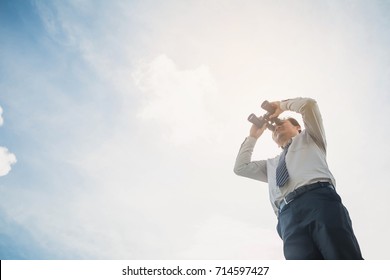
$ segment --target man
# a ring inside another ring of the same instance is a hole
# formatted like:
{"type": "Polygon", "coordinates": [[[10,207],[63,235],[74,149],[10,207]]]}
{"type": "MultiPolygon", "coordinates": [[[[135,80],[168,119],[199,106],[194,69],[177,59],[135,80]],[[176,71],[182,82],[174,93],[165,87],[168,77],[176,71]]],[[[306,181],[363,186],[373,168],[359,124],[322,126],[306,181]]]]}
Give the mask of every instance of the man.
{"type": "Polygon", "coordinates": [[[326,156],[326,142],[322,118],[316,101],[309,98],[298,98],[270,103],[276,111],[269,118],[277,117],[287,109],[301,114],[305,128],[303,132],[298,122],[292,118],[286,119],[278,122],[272,134],[273,140],[284,150],[281,154],[271,159],[256,161],[251,160],[253,150],[258,138],[262,135],[267,126],[259,127],[252,125],[249,136],[245,140],[240,149],[235,163],[234,172],[238,175],[262,181],[268,182],[271,204],[278,218],[277,232],[283,241],[284,255],[286,259],[363,259],[359,246],[353,231],[351,221],[348,213],[335,189],[335,180],[327,165],[326,156]]]}

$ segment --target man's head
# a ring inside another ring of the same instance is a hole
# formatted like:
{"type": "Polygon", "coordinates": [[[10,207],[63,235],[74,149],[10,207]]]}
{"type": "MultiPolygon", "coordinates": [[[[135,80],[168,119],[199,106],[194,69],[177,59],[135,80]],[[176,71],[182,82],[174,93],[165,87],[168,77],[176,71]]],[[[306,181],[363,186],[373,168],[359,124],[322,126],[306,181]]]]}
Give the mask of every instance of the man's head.
{"type": "Polygon", "coordinates": [[[281,147],[285,146],[294,136],[298,135],[301,131],[301,127],[298,122],[293,118],[286,118],[288,119],[283,119],[275,125],[275,129],[272,134],[273,140],[281,147]]]}

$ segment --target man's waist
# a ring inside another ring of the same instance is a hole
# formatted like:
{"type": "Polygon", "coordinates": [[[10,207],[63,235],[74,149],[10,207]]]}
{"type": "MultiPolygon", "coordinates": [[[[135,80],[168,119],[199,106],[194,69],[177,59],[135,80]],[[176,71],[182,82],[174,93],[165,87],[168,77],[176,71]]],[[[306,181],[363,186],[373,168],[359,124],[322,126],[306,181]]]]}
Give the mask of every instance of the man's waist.
{"type": "Polygon", "coordinates": [[[326,187],[330,188],[335,191],[335,187],[329,182],[317,182],[315,183],[306,185],[299,187],[293,191],[287,194],[281,202],[279,208],[279,212],[288,204],[300,196],[305,193],[319,188],[326,187]]]}

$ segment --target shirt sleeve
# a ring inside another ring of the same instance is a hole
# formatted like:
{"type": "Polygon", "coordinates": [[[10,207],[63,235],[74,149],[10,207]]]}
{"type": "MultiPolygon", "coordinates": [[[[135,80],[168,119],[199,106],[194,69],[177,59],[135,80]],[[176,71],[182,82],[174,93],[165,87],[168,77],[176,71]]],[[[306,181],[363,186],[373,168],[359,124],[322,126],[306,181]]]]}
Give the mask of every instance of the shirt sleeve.
{"type": "Polygon", "coordinates": [[[326,152],[326,140],[324,128],[321,114],[317,103],[314,99],[308,98],[297,98],[281,101],[280,106],[282,110],[288,110],[296,112],[301,114],[302,116],[305,128],[308,133],[313,139],[318,146],[326,152]]]}
{"type": "Polygon", "coordinates": [[[251,161],[252,155],[257,139],[253,137],[247,137],[241,146],[235,162],[234,171],[237,175],[261,181],[266,182],[268,181],[267,176],[267,161],[265,160],[255,161],[251,161]]]}

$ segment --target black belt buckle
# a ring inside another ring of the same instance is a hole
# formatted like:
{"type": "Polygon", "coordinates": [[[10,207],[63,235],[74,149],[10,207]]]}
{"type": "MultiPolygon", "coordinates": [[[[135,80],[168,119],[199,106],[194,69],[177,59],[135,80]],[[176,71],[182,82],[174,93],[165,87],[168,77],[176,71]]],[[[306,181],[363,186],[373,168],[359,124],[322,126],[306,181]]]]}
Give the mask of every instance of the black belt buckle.
{"type": "Polygon", "coordinates": [[[293,193],[291,193],[289,194],[283,198],[283,201],[285,205],[287,205],[292,201],[293,201],[295,197],[294,195],[290,196],[289,195],[293,193]]]}
{"type": "Polygon", "coordinates": [[[289,195],[293,193],[290,193],[286,196],[285,196],[279,206],[279,214],[282,210],[282,209],[292,201],[294,200],[294,196],[290,196],[290,197],[289,199],[289,195]]]}
{"type": "Polygon", "coordinates": [[[312,184],[311,184],[300,187],[291,192],[284,197],[280,205],[279,210],[280,211],[281,211],[283,207],[284,207],[294,200],[297,197],[309,191],[322,187],[329,187],[335,190],[334,186],[329,182],[317,182],[312,184]]]}

